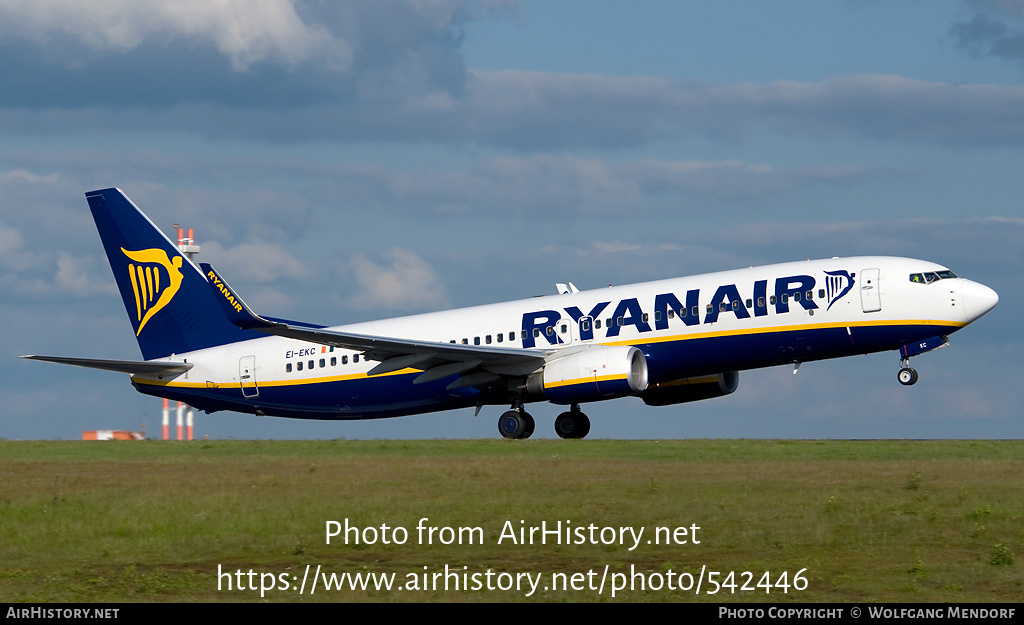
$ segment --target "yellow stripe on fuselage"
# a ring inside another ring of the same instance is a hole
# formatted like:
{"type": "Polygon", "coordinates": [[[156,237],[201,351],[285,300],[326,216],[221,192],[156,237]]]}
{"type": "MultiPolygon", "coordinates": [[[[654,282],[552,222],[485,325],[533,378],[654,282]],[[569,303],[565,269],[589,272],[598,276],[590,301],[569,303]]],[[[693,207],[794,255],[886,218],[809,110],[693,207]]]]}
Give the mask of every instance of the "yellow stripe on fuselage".
{"type": "MultiPolygon", "coordinates": [[[[283,386],[292,386],[354,380],[354,379],[381,378],[398,375],[403,375],[423,372],[419,369],[408,368],[396,371],[370,376],[365,372],[361,373],[335,376],[273,380],[256,380],[255,385],[257,388],[283,386]]],[[[157,380],[133,376],[133,381],[147,385],[180,388],[204,388],[210,385],[207,381],[200,382],[168,380],[157,380]]],[[[214,388],[236,388],[240,385],[237,381],[225,382],[211,382],[214,388]]]]}
{"type": "Polygon", "coordinates": [[[619,375],[596,376],[586,377],[544,384],[544,388],[555,388],[580,384],[585,384],[605,382],[617,380],[627,380],[627,374],[617,374],[619,375]]]}

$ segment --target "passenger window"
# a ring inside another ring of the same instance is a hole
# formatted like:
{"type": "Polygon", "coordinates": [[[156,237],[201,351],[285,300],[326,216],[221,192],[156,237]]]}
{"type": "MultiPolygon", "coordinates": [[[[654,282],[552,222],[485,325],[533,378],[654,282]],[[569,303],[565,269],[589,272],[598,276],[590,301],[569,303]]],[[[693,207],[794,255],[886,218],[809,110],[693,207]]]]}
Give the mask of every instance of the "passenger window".
{"type": "Polygon", "coordinates": [[[714,312],[714,309],[712,304],[708,304],[706,308],[706,312],[709,314],[710,314],[714,312]]]}
{"type": "Polygon", "coordinates": [[[492,342],[492,336],[490,335],[486,335],[485,338],[485,343],[487,344],[491,344],[492,342]]]}
{"type": "Polygon", "coordinates": [[[647,323],[649,319],[649,315],[646,313],[645,312],[642,316],[642,321],[645,323],[647,323]]]}
{"type": "Polygon", "coordinates": [[[343,355],[342,358],[342,365],[347,365],[348,363],[348,357],[347,355],[343,355]]]}
{"type": "Polygon", "coordinates": [[[699,307],[695,305],[692,309],[692,316],[694,317],[698,317],[699,315],[699,307]]]}
{"type": "Polygon", "coordinates": [[[746,306],[747,308],[751,308],[752,306],[752,300],[748,298],[746,301],[746,306]]]}
{"type": "MultiPolygon", "coordinates": [[[[675,318],[675,314],[674,310],[670,309],[669,308],[667,315],[670,320],[674,318],[675,318]]],[[[656,316],[656,320],[660,320],[659,317],[656,316]]],[[[658,314],[660,315],[660,311],[658,314]]]]}
{"type": "Polygon", "coordinates": [[[326,366],[326,361],[323,357],[319,360],[319,364],[320,368],[325,368],[326,366]]]}
{"type": "Polygon", "coordinates": [[[721,302],[719,307],[719,311],[721,312],[725,312],[728,310],[728,306],[725,302],[721,302]]]}
{"type": "Polygon", "coordinates": [[[595,329],[599,329],[603,326],[601,326],[602,323],[600,319],[596,319],[595,322],[595,329]]]}
{"type": "Polygon", "coordinates": [[[770,303],[771,305],[775,305],[776,303],[776,296],[772,295],[774,296],[770,296],[770,303]]]}
{"type": "Polygon", "coordinates": [[[308,363],[308,368],[311,370],[315,368],[315,364],[313,360],[309,360],[308,363]]]}
{"type": "Polygon", "coordinates": [[[463,338],[462,340],[462,344],[467,345],[469,344],[468,339],[469,338],[463,338]]]}
{"type": "Polygon", "coordinates": [[[823,289],[819,289],[818,294],[819,299],[821,299],[825,297],[825,290],[823,289]]]}
{"type": "Polygon", "coordinates": [[[560,332],[561,334],[565,334],[567,331],[567,326],[566,324],[562,324],[560,327],[560,332]]]}
{"type": "MultiPolygon", "coordinates": [[[[655,321],[661,321],[662,315],[661,311],[656,311],[655,314],[655,321]]],[[[669,315],[671,319],[671,310],[669,310],[669,315]]]]}
{"type": "Polygon", "coordinates": [[[801,298],[801,296],[800,292],[797,292],[793,294],[793,298],[795,302],[799,302],[801,298]]]}
{"type": "Polygon", "coordinates": [[[765,306],[765,298],[763,297],[759,297],[757,301],[758,305],[759,309],[760,308],[765,306]]]}
{"type": "Polygon", "coordinates": [[[286,366],[286,373],[291,373],[293,368],[292,363],[287,363],[286,366]]]}
{"type": "Polygon", "coordinates": [[[510,341],[514,341],[515,339],[515,332],[513,331],[509,333],[509,339],[510,341]]]}
{"type": "Polygon", "coordinates": [[[612,327],[613,323],[611,322],[613,321],[612,318],[607,318],[606,321],[606,327],[612,327]]]}
{"type": "Polygon", "coordinates": [[[539,338],[540,336],[540,330],[536,328],[534,330],[534,338],[539,338]]]}
{"type": "Polygon", "coordinates": [[[732,309],[734,310],[738,310],[740,306],[740,302],[737,300],[733,300],[732,303],[732,309]]]}
{"type": "Polygon", "coordinates": [[[303,369],[303,363],[300,361],[296,363],[297,372],[298,371],[302,371],[303,369]]]}
{"type": "Polygon", "coordinates": [[[360,359],[360,355],[359,354],[355,354],[354,356],[353,354],[353,363],[358,363],[360,359]]]}
{"type": "Polygon", "coordinates": [[[589,331],[590,329],[590,320],[588,319],[584,319],[581,323],[581,330],[585,332],[589,331]]]}
{"type": "Polygon", "coordinates": [[[332,367],[337,366],[337,358],[336,356],[332,356],[331,359],[331,365],[332,367]]]}
{"type": "Polygon", "coordinates": [[[546,333],[549,337],[554,335],[554,330],[553,326],[548,326],[546,329],[546,333]]]}
{"type": "Polygon", "coordinates": [[[478,345],[477,346],[481,344],[479,335],[478,337],[474,337],[474,345],[478,345]]]}
{"type": "Polygon", "coordinates": [[[619,316],[616,320],[617,325],[620,327],[622,327],[623,326],[624,318],[623,316],[619,316]]]}
{"type": "Polygon", "coordinates": [[[502,343],[503,341],[503,333],[499,333],[497,336],[497,341],[498,343],[502,343]]]}

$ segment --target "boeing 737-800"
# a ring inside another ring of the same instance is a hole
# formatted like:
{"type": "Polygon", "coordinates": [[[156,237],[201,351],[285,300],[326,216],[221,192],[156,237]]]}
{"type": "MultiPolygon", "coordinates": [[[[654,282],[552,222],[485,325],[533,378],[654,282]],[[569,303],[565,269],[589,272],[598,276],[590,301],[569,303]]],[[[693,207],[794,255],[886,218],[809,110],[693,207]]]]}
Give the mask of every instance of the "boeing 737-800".
{"type": "Polygon", "coordinates": [[[129,373],[134,387],[142,393],[184,402],[207,412],[223,410],[285,417],[334,420],[389,417],[489,405],[511,406],[498,419],[498,429],[505,438],[529,438],[535,426],[525,404],[544,400],[570,408],[555,419],[555,430],[562,438],[583,438],[591,428],[580,404],[634,395],[649,405],[662,406],[722,396],[735,392],[741,370],[892,350],[900,352],[899,383],[913,385],[919,376],[909,365],[909,358],[948,344],[948,336],[988,313],[999,301],[995,291],[935,263],[905,258],[873,256],[794,262],[584,291],[562,284],[557,295],[342,326],[328,327],[256,315],[213,267],[195,265],[118,189],[103,189],[85,194],[143,356],[144,362],[37,356],[27,358],[129,373]]]}

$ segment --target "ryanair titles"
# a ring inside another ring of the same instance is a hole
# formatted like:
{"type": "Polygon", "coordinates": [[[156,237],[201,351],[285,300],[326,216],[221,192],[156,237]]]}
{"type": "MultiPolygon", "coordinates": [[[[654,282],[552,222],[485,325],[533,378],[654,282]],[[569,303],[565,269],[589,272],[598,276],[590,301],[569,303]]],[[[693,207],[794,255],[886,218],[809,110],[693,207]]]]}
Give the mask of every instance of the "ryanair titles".
{"type": "MultiPolygon", "coordinates": [[[[664,293],[654,296],[653,314],[645,314],[637,298],[622,299],[611,309],[611,301],[599,303],[587,312],[576,306],[565,307],[563,311],[547,310],[524,313],[522,321],[522,340],[524,348],[534,348],[541,337],[552,345],[563,343],[554,327],[568,315],[577,324],[580,341],[594,340],[596,331],[604,331],[604,338],[616,338],[625,326],[633,326],[639,334],[668,329],[670,319],[677,315],[686,326],[715,323],[724,315],[733,315],[737,319],[768,316],[770,306],[776,315],[790,312],[792,302],[809,311],[820,308],[814,300],[815,278],[807,274],[776,278],[772,296],[767,295],[769,280],[758,280],[753,283],[752,298],[745,301],[735,283],[719,286],[709,302],[702,308],[700,304],[700,289],[688,290],[682,300],[674,293],[664,293]],[[602,329],[601,317],[610,309],[602,329]]],[[[828,285],[829,307],[850,291],[854,283],[854,275],[845,271],[826,272],[832,281],[828,285]]],[[[823,288],[818,297],[827,297],[823,288]]]]}
{"type": "Polygon", "coordinates": [[[222,280],[218,277],[214,271],[211,270],[207,272],[207,276],[215,288],[222,293],[222,294],[231,306],[238,312],[242,312],[243,309],[241,304],[236,299],[232,292],[227,287],[222,280]]]}

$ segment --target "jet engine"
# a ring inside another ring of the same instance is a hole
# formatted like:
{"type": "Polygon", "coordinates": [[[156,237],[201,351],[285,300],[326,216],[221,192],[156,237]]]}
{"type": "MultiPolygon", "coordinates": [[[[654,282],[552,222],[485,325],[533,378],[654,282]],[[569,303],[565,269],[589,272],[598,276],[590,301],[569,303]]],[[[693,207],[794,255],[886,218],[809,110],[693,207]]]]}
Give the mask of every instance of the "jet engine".
{"type": "Polygon", "coordinates": [[[733,393],[738,388],[739,376],[738,371],[729,371],[713,375],[685,378],[652,384],[640,395],[646,405],[657,406],[663,406],[718,397],[733,393]]]}
{"type": "Polygon", "coordinates": [[[629,346],[600,346],[555,359],[547,363],[542,370],[531,375],[527,381],[527,391],[557,404],[572,404],[640,394],[648,388],[648,370],[646,358],[638,348],[629,346]]]}

